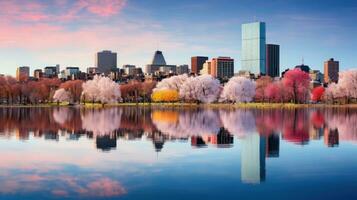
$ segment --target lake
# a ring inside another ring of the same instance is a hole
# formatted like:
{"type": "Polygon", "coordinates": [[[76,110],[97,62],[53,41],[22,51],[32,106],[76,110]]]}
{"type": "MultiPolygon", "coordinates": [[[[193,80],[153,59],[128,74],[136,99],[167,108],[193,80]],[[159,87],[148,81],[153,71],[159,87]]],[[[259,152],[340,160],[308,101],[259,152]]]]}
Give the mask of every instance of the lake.
{"type": "Polygon", "coordinates": [[[63,107],[59,108],[0,108],[0,199],[188,199],[325,199],[357,199],[357,110],[349,109],[296,109],[250,110],[238,109],[138,108],[134,107],[93,109],[63,107]]]}

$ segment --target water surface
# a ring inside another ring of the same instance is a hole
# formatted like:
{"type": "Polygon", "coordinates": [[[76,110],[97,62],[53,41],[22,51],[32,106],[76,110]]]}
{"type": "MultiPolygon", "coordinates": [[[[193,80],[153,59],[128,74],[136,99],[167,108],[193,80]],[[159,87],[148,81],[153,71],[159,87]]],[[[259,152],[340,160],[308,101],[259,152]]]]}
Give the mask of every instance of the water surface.
{"type": "Polygon", "coordinates": [[[246,110],[239,109],[225,110],[197,109],[154,109],[130,107],[126,108],[84,109],[62,107],[64,108],[0,108],[0,199],[188,199],[357,199],[356,189],[357,185],[357,110],[339,109],[246,110]]]}

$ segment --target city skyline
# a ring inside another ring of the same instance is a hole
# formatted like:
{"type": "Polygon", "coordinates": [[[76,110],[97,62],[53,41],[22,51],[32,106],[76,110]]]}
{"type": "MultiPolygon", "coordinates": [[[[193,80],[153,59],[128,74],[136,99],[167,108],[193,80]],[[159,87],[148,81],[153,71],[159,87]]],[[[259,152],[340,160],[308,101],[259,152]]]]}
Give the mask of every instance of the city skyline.
{"type": "Polygon", "coordinates": [[[16,1],[0,1],[0,29],[0,58],[1,74],[15,75],[17,66],[30,66],[32,70],[50,65],[61,64],[62,68],[68,66],[78,66],[83,72],[88,67],[94,67],[93,53],[108,49],[118,53],[118,67],[127,64],[133,64],[142,67],[149,63],[153,52],[158,49],[164,51],[167,62],[171,64],[190,64],[191,56],[204,55],[209,57],[230,56],[235,60],[235,72],[241,71],[241,24],[254,21],[261,21],[266,22],[267,30],[266,42],[280,44],[281,71],[299,64],[304,60],[311,68],[323,71],[324,62],[332,57],[340,61],[340,71],[356,67],[356,61],[353,52],[353,48],[357,43],[353,38],[357,31],[353,26],[353,22],[356,17],[357,4],[353,1],[347,1],[342,5],[335,1],[316,1],[308,4],[304,1],[277,1],[266,3],[259,1],[209,1],[200,3],[191,1],[170,2],[170,4],[160,0],[151,3],[132,0],[103,1],[100,5],[94,1],[36,1],[26,2],[16,1]],[[214,8],[226,11],[213,16],[201,14],[214,8]]]}

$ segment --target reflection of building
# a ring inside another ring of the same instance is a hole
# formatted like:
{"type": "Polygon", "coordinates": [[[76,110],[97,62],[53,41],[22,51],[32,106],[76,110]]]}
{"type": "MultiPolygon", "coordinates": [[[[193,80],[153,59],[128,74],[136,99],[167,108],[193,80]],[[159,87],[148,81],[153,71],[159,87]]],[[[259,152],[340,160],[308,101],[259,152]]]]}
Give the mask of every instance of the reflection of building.
{"type": "Polygon", "coordinates": [[[325,83],[336,82],[338,82],[339,66],[339,61],[335,61],[332,57],[331,59],[325,62],[324,65],[324,79],[325,83]]]}
{"type": "Polygon", "coordinates": [[[201,71],[203,67],[203,65],[208,59],[208,57],[200,56],[194,56],[196,57],[191,57],[191,72],[196,75],[200,73],[200,69],[201,71]]]}
{"type": "Polygon", "coordinates": [[[95,65],[100,73],[108,74],[110,73],[112,69],[116,69],[117,67],[117,53],[111,51],[105,50],[101,52],[97,52],[95,58],[95,65]]]}
{"type": "Polygon", "coordinates": [[[258,134],[251,134],[240,140],[241,142],[241,178],[242,182],[247,183],[259,183],[265,180],[265,156],[266,146],[265,148],[266,139],[258,134]]]}
{"type": "Polygon", "coordinates": [[[266,27],[264,22],[255,22],[253,23],[243,24],[242,27],[242,70],[248,71],[256,75],[266,74],[266,32],[265,27],[266,27]]]}
{"type": "Polygon", "coordinates": [[[325,128],[324,133],[324,142],[326,146],[331,147],[335,147],[339,145],[339,133],[337,129],[333,129],[325,128]]]}
{"type": "Polygon", "coordinates": [[[105,136],[97,136],[96,139],[96,148],[104,151],[108,151],[112,149],[115,149],[117,145],[117,140],[115,136],[107,135],[103,135],[105,136]]]}
{"type": "Polygon", "coordinates": [[[266,47],[266,75],[270,76],[271,77],[279,77],[280,71],[280,46],[275,44],[267,44],[266,47]]]}
{"type": "Polygon", "coordinates": [[[221,128],[218,133],[219,134],[209,134],[198,136],[192,136],[191,139],[191,146],[196,147],[206,147],[208,143],[209,144],[216,145],[217,148],[227,148],[232,147],[233,141],[234,143],[234,138],[226,129],[222,128],[221,128]]]}
{"type": "Polygon", "coordinates": [[[279,157],[279,150],[280,142],[280,138],[278,134],[273,134],[269,136],[268,136],[267,140],[266,149],[266,156],[269,157],[279,157]]]}

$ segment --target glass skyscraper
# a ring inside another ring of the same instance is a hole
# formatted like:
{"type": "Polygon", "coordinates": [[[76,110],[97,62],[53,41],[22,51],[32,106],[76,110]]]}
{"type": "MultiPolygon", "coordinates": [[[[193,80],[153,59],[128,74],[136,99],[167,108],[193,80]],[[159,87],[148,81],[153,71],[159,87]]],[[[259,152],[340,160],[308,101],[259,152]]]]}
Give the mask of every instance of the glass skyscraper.
{"type": "Polygon", "coordinates": [[[256,75],[262,74],[266,74],[266,31],[265,27],[266,27],[264,22],[256,22],[252,23],[243,24],[242,27],[242,70],[247,71],[256,75]]]}

